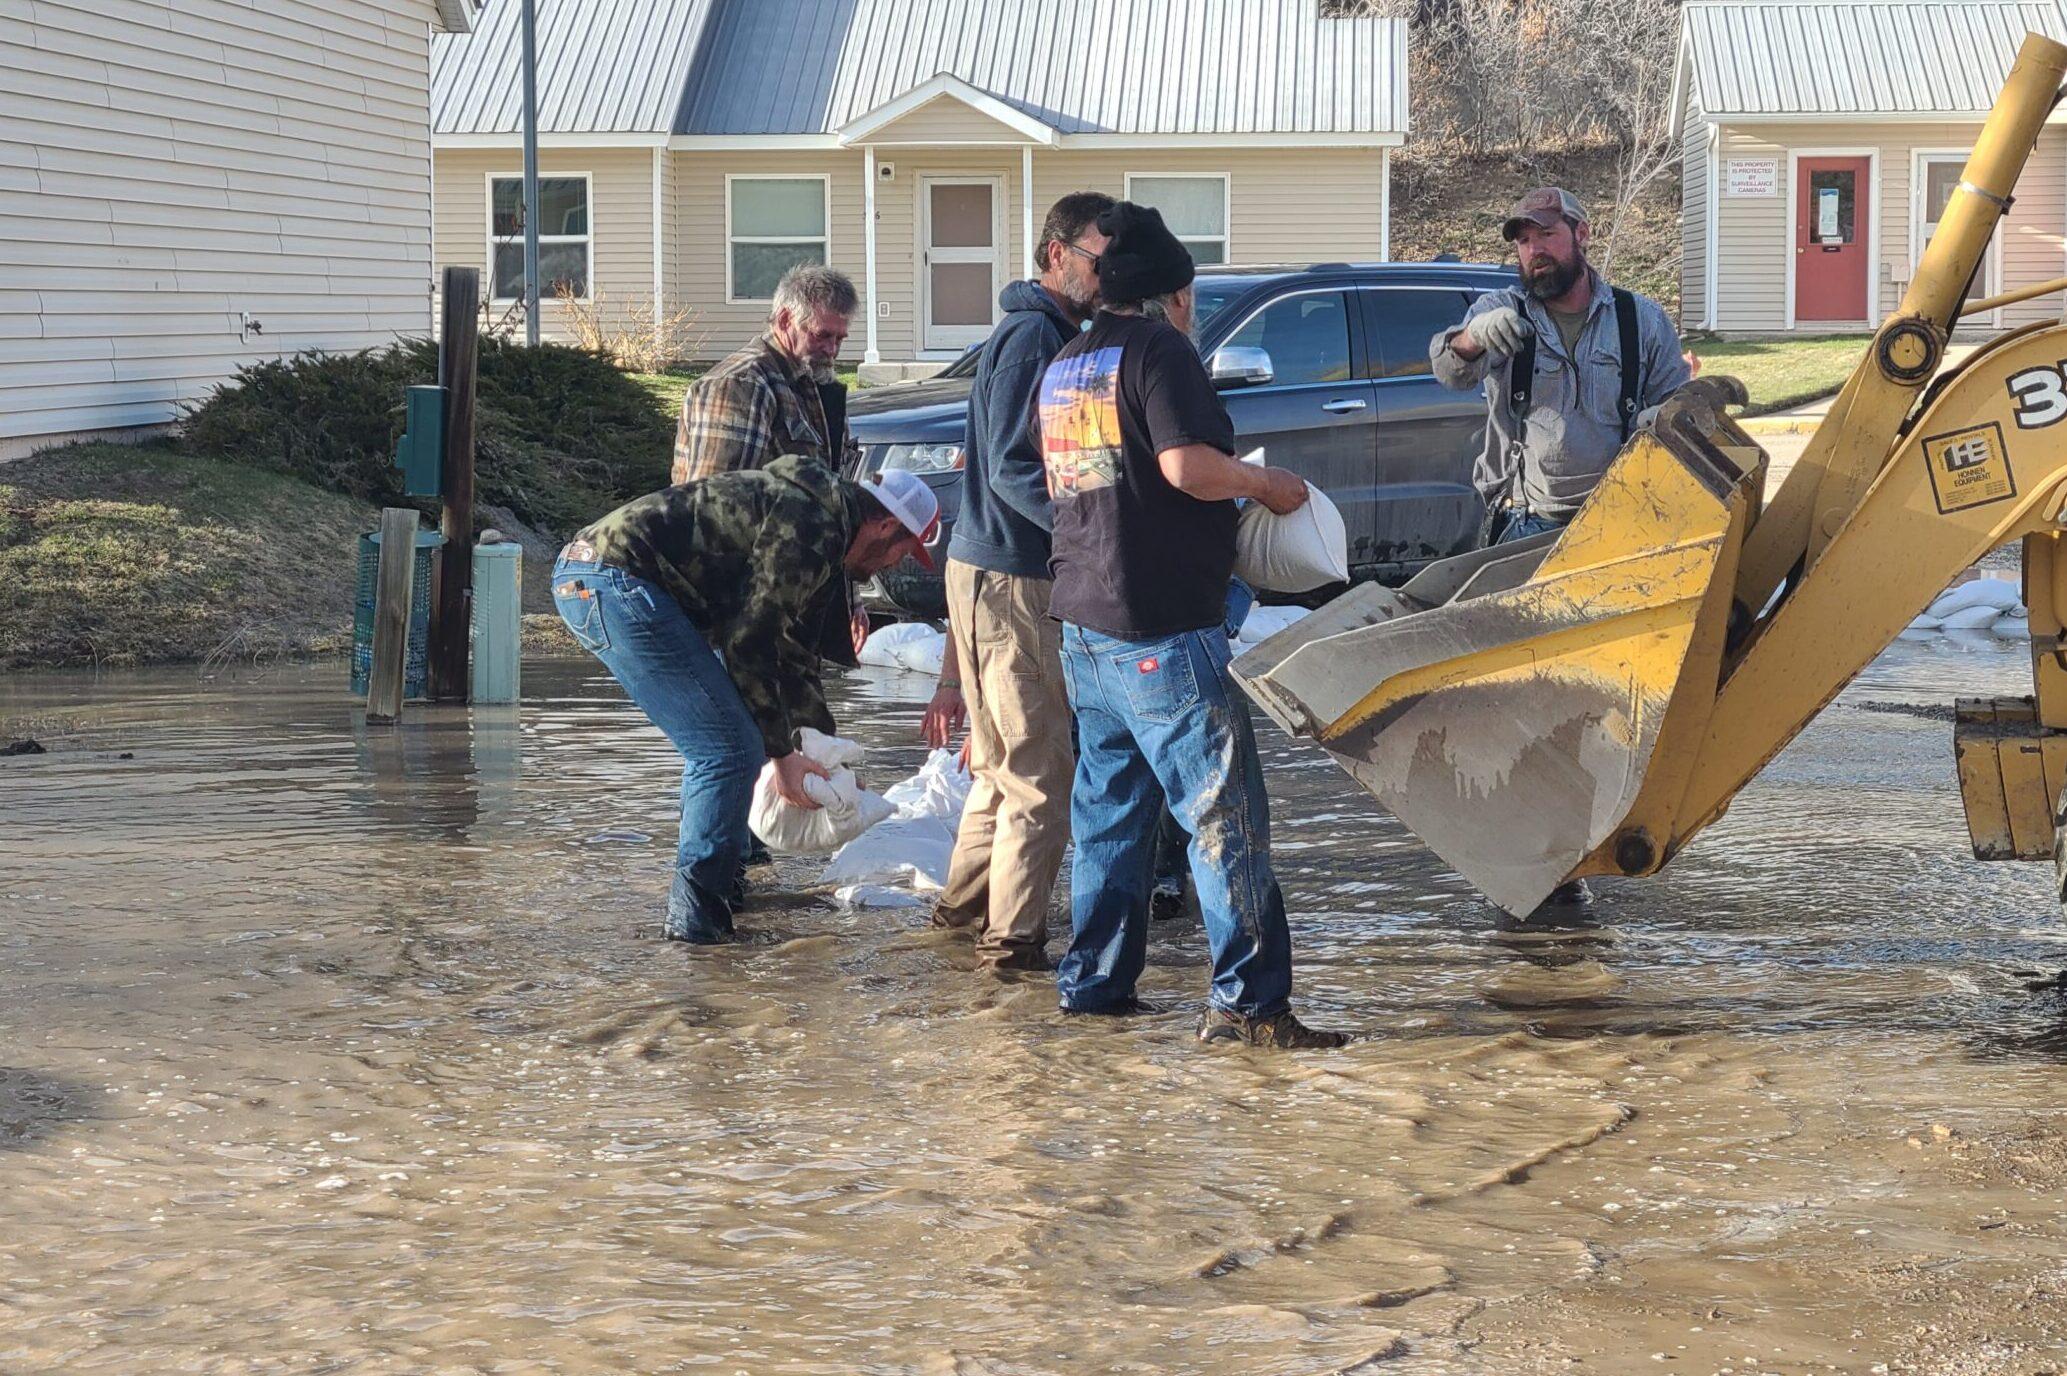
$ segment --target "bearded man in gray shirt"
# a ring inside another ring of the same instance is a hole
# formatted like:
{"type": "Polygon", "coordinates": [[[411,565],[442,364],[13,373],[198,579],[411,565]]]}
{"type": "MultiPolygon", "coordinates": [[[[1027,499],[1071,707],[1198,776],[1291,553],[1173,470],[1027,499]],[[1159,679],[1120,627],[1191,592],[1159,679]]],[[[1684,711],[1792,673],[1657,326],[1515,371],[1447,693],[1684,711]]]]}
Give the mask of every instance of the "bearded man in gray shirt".
{"type": "Polygon", "coordinates": [[[1481,296],[1460,325],[1435,335],[1430,350],[1435,378],[1455,391],[1483,386],[1490,411],[1484,447],[1473,479],[1488,507],[1487,543],[1499,543],[1561,528],[1575,515],[1630,435],[1648,424],[1658,405],[1687,383],[1691,375],[1674,326],[1656,301],[1610,286],[1586,259],[1591,224],[1577,200],[1560,188],[1533,189],[1514,205],[1503,225],[1502,236],[1516,247],[1521,285],[1481,296]]]}

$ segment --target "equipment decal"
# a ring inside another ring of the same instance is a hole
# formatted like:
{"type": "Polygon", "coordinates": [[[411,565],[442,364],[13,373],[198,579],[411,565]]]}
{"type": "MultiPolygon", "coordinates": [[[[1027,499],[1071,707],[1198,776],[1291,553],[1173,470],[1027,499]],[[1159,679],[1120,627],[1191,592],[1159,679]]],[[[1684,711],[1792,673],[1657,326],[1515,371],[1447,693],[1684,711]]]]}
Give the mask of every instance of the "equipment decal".
{"type": "Polygon", "coordinates": [[[2044,428],[2067,418],[2067,377],[2063,377],[2062,365],[2030,367],[2007,378],[2008,389],[2017,402],[2015,417],[2019,429],[2044,428]]]}
{"type": "Polygon", "coordinates": [[[1947,515],[2018,495],[1999,424],[1992,422],[1925,438],[1923,445],[1939,513],[1947,515]]]}

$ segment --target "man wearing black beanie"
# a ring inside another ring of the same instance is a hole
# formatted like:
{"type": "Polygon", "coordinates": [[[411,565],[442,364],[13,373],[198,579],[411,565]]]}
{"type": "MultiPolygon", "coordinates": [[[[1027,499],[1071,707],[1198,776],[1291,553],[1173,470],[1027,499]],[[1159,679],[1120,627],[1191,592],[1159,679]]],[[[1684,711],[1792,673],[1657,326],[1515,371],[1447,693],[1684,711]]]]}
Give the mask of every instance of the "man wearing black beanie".
{"type": "Polygon", "coordinates": [[[1190,837],[1190,863],[1212,953],[1211,991],[1199,1038],[1290,1048],[1335,1048],[1348,1038],[1304,1027],[1290,1012],[1290,941],[1284,901],[1268,858],[1268,802],[1248,711],[1227,673],[1230,650],[1222,619],[1234,560],[1235,498],[1256,500],[1282,515],[1306,503],[1308,488],[1295,474],[1236,462],[1233,427],[1191,342],[1193,261],[1154,209],[1122,201],[1098,220],[1109,242],[1097,261],[1102,308],[1087,331],[1067,344],[1043,377],[1037,415],[1053,515],[1051,614],[1062,622],[1063,671],[1080,738],[1070,811],[1076,851],[1072,882],[1073,940],[1056,973],[1061,1006],[1066,1012],[1124,1014],[1154,1011],[1135,996],[1145,952],[1153,852],[1164,802],[1190,837]]]}

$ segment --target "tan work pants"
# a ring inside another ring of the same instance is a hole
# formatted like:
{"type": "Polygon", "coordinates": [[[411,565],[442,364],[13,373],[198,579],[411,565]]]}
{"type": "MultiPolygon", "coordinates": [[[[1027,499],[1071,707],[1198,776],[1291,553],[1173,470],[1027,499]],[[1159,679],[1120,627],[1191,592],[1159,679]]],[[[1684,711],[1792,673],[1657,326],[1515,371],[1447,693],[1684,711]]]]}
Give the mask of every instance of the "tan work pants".
{"type": "Polygon", "coordinates": [[[977,929],[979,956],[988,965],[1046,969],[1047,912],[1067,838],[1074,755],[1070,714],[1060,659],[1060,625],[1048,617],[1051,581],[984,571],[950,559],[944,572],[950,621],[970,722],[973,786],[963,813],[946,886],[935,907],[936,924],[977,929]]]}

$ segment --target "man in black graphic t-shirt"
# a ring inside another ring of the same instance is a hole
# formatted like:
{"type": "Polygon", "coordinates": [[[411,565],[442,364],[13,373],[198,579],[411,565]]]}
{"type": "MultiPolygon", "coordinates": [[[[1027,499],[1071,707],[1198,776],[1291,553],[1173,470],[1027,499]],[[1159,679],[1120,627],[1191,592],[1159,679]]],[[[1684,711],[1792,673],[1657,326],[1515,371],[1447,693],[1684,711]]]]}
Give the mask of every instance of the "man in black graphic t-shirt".
{"type": "Polygon", "coordinates": [[[1072,942],[1056,973],[1064,1011],[1115,1014],[1148,1011],[1134,992],[1143,965],[1156,829],[1164,802],[1190,837],[1190,862],[1213,957],[1210,999],[1199,1037],[1298,1048],[1340,1046],[1345,1036],[1305,1028],[1290,1012],[1290,940],[1283,898],[1269,862],[1267,799],[1248,712],[1226,672],[1230,652],[1222,622],[1234,557],[1235,499],[1247,497],[1285,514],[1307,501],[1307,485],[1293,474],[1236,462],[1232,425],[1189,339],[1193,261],[1155,210],[1122,202],[1098,222],[1110,242],[1097,263],[1103,308],[1088,330],[1066,345],[1044,376],[1037,409],[1043,460],[1054,507],[1051,614],[1063,622],[1062,664],[1080,740],[1072,798],[1072,942]]]}

